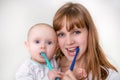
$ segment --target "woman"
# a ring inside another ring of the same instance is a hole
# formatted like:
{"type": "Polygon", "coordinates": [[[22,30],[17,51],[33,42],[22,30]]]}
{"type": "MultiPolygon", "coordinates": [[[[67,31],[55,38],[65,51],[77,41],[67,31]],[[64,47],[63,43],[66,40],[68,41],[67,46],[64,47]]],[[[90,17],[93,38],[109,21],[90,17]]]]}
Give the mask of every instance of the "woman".
{"type": "Polygon", "coordinates": [[[58,54],[57,52],[57,60],[59,61],[59,65],[61,69],[61,71],[65,73],[66,74],[63,78],[62,80],[73,80],[74,77],[74,80],[113,80],[120,80],[120,75],[119,75],[117,70],[107,59],[99,43],[98,36],[97,32],[96,27],[87,9],[82,5],[78,3],[73,3],[69,2],[69,3],[64,4],[56,13],[53,20],[53,25],[54,29],[56,32],[57,33],[60,50],[58,54]],[[81,48],[77,57],[75,66],[73,71],[70,71],[69,68],[74,57],[76,50],[77,47],[81,48]]]}

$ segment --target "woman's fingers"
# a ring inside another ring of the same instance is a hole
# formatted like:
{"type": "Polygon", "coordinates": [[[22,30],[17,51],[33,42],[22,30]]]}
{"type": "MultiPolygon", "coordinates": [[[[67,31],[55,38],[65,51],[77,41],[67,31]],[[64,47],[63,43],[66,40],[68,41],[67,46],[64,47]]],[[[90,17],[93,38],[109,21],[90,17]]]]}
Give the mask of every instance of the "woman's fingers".
{"type": "Polygon", "coordinates": [[[76,70],[76,75],[77,79],[85,79],[87,77],[87,73],[86,73],[85,69],[79,68],[76,70]]]}

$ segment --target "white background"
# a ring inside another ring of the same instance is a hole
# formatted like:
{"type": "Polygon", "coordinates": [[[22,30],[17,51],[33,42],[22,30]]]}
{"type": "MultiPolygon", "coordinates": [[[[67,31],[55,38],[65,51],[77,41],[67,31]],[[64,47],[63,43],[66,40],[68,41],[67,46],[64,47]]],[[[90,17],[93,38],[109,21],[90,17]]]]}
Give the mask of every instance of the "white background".
{"type": "Polygon", "coordinates": [[[53,17],[58,8],[66,2],[68,1],[77,2],[81,3],[82,4],[87,8],[91,15],[94,21],[98,31],[101,45],[111,63],[115,65],[118,69],[120,72],[120,55],[119,57],[120,51],[120,15],[119,17],[120,11],[120,7],[119,5],[120,1],[118,0],[0,0],[0,80],[15,80],[15,75],[16,71],[25,59],[29,57],[29,54],[24,44],[24,42],[26,39],[27,32],[30,27],[35,24],[40,22],[44,22],[52,25],[53,17]]]}

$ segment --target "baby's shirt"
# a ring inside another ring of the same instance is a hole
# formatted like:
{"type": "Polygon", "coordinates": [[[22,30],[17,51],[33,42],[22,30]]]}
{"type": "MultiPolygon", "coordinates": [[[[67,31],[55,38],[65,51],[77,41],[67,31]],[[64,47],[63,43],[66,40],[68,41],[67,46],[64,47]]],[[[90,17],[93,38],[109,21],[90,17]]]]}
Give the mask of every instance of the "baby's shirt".
{"type": "MultiPolygon", "coordinates": [[[[40,64],[36,62],[31,59],[29,59],[25,61],[26,62],[22,64],[18,70],[16,74],[16,80],[49,80],[47,75],[48,71],[47,65],[45,64],[40,64]]],[[[57,70],[58,66],[55,59],[54,58],[50,61],[54,69],[55,67],[57,70]]]]}

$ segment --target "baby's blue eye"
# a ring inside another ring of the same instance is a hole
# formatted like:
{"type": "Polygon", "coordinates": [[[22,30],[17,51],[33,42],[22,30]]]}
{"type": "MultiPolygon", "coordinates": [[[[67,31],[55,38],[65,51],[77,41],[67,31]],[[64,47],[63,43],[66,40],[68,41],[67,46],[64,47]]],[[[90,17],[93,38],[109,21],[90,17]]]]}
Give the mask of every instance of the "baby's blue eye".
{"type": "Polygon", "coordinates": [[[50,41],[48,41],[47,44],[50,45],[53,43],[50,41]]]}
{"type": "Polygon", "coordinates": [[[41,42],[38,40],[36,40],[35,43],[38,44],[41,42]]]}

